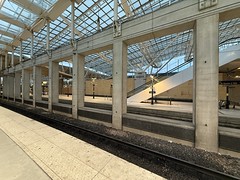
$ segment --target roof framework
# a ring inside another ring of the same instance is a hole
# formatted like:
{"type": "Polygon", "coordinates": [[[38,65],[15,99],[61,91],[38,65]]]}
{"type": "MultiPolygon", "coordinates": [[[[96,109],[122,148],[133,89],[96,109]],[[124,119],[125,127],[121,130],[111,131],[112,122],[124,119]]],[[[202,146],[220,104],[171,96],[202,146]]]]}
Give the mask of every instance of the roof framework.
{"type": "MultiPolygon", "coordinates": [[[[31,55],[31,32],[34,32],[34,43],[33,54],[37,56],[46,52],[46,48],[47,28],[46,23],[47,17],[51,19],[50,28],[50,49],[56,49],[60,46],[70,43],[71,37],[71,2],[64,0],[0,0],[0,49],[10,50],[15,47],[15,53],[19,53],[20,49],[19,43],[22,42],[23,55],[31,55]]],[[[128,72],[147,71],[150,69],[156,71],[163,67],[168,62],[174,59],[180,58],[184,61],[191,59],[193,55],[193,30],[191,29],[186,31],[157,38],[128,46],[128,72]]],[[[75,22],[74,26],[76,39],[84,38],[109,28],[113,28],[113,14],[114,0],[75,0],[75,14],[74,18],[75,22]]],[[[158,9],[167,7],[179,2],[181,0],[118,0],[118,17],[120,22],[128,21],[132,19],[152,12],[158,9]]],[[[222,48],[235,44],[239,44],[240,40],[240,19],[236,18],[219,24],[219,43],[222,48]]],[[[85,65],[87,69],[92,69],[98,72],[111,76],[112,72],[112,65],[113,53],[111,49],[103,52],[87,56],[85,65]]]]}

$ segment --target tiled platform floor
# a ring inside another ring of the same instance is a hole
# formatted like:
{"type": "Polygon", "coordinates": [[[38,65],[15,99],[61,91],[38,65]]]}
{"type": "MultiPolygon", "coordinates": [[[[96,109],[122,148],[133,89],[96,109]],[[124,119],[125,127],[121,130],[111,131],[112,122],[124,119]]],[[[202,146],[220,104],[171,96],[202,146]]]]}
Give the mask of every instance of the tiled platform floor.
{"type": "Polygon", "coordinates": [[[32,160],[17,144],[13,141],[0,129],[0,179],[3,180],[19,179],[30,180],[37,179],[46,180],[50,180],[50,177],[32,160]]]}
{"type": "MultiPolygon", "coordinates": [[[[52,128],[26,117],[11,111],[0,106],[0,130],[4,131],[16,144],[24,150],[27,155],[26,158],[30,158],[34,161],[53,179],[60,179],[79,180],[83,179],[90,180],[124,180],[124,179],[128,180],[141,179],[146,180],[156,179],[158,180],[165,179],[161,177],[111,154],[96,147],[60,131],[52,128]]],[[[0,170],[0,180],[7,173],[14,175],[10,172],[0,170]]],[[[9,155],[6,153],[0,153],[0,159],[5,158],[9,155]]],[[[15,157],[10,156],[9,159],[13,158],[12,165],[15,166],[15,157]]],[[[36,178],[40,180],[45,178],[36,178]]],[[[42,171],[39,167],[38,171],[42,171]]]]}

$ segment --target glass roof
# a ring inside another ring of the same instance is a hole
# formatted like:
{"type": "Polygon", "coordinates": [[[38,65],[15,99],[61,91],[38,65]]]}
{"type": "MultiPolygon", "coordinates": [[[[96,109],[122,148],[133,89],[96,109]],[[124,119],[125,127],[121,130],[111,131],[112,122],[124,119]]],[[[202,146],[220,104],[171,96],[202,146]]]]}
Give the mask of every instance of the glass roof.
{"type": "Polygon", "coordinates": [[[51,6],[57,2],[57,0],[29,0],[36,6],[38,6],[44,10],[48,10],[51,6]]]}
{"type": "MultiPolygon", "coordinates": [[[[190,30],[161,37],[128,46],[128,72],[145,71],[157,71],[163,67],[167,63],[174,63],[176,61],[187,61],[193,57],[193,29],[190,30]]],[[[23,31],[32,27],[42,16],[45,12],[50,11],[52,7],[58,3],[58,0],[0,0],[0,14],[2,18],[0,20],[0,42],[6,43],[0,43],[0,48],[3,49],[14,41],[15,37],[20,36],[23,31]]],[[[77,40],[90,36],[106,29],[112,28],[113,24],[113,14],[114,0],[79,0],[80,3],[75,3],[75,36],[77,40]]],[[[183,0],[118,0],[118,18],[121,23],[152,12],[158,9],[165,8],[183,0]]],[[[70,29],[71,17],[71,7],[69,2],[69,7],[55,20],[50,22],[50,49],[54,50],[63,45],[70,43],[71,35],[70,29]]],[[[112,72],[112,65],[113,53],[111,49],[103,52],[87,56],[85,64],[86,68],[111,76],[112,72]]],[[[225,47],[235,43],[239,43],[240,31],[240,19],[236,18],[219,24],[219,43],[221,47],[225,47]]],[[[46,53],[46,46],[47,28],[45,24],[38,32],[34,32],[34,55],[37,56],[46,53]]],[[[23,54],[28,55],[30,54],[31,41],[30,37],[23,41],[23,54]]],[[[19,53],[19,45],[14,52],[19,53]]]]}
{"type": "Polygon", "coordinates": [[[16,35],[20,34],[22,32],[22,28],[15,25],[9,23],[5,21],[0,19],[0,30],[8,32],[13,34],[16,35]]]}
{"type": "Polygon", "coordinates": [[[27,25],[31,25],[37,18],[37,14],[36,16],[33,12],[31,12],[23,7],[20,6],[16,4],[11,2],[12,1],[7,1],[5,0],[1,8],[1,13],[6,15],[7,16],[17,20],[27,25]]]}

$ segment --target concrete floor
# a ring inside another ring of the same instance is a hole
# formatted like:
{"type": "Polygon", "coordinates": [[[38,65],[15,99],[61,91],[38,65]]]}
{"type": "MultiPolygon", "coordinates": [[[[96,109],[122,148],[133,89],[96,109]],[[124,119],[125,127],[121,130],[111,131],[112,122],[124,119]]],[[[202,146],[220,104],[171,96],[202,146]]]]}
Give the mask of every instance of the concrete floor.
{"type": "MultiPolygon", "coordinates": [[[[18,179],[31,180],[35,179],[48,180],[52,179],[30,158],[14,141],[12,141],[0,128],[0,179],[5,180],[18,179]]],[[[2,119],[2,114],[1,117],[2,119]]]]}
{"type": "Polygon", "coordinates": [[[160,180],[165,179],[144,169],[126,161],[105,151],[60,131],[52,128],[26,117],[11,111],[0,106],[0,175],[0,179],[49,179],[50,176],[53,179],[67,179],[72,180],[76,179],[97,180],[109,180],[140,179],[147,180],[156,179],[160,180]],[[7,150],[11,148],[11,152],[7,150]],[[41,170],[43,169],[46,173],[46,174],[41,170]],[[38,164],[36,165],[33,161],[34,161],[38,164]],[[30,176],[36,174],[34,177],[30,176]]]}

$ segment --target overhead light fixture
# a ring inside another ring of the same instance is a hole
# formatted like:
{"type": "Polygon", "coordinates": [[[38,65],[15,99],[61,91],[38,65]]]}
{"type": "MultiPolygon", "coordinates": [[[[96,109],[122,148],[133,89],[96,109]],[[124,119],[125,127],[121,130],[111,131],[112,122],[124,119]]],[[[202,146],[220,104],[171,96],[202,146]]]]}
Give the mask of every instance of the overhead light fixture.
{"type": "Polygon", "coordinates": [[[239,70],[240,70],[240,67],[236,68],[239,70]]]}
{"type": "Polygon", "coordinates": [[[236,75],[235,78],[240,78],[240,76],[236,75]]]}

